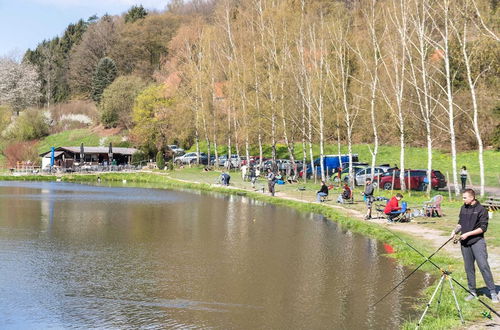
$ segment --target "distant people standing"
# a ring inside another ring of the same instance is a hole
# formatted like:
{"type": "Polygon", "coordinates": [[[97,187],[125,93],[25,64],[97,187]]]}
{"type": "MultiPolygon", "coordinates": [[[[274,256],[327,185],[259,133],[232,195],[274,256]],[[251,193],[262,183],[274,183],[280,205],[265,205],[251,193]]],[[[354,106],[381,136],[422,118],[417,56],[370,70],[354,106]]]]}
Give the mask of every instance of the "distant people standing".
{"type": "Polygon", "coordinates": [[[249,177],[253,188],[255,189],[255,184],[257,176],[256,174],[256,170],[254,166],[252,164],[249,171],[249,177]]]}
{"type": "Polygon", "coordinates": [[[367,220],[371,219],[371,213],[372,205],[374,198],[373,193],[374,195],[374,188],[372,183],[371,178],[366,178],[366,183],[365,190],[363,193],[367,207],[367,213],[365,217],[366,221],[367,220]]]}
{"type": "Polygon", "coordinates": [[[267,176],[268,184],[268,189],[272,196],[274,196],[275,192],[275,189],[276,177],[272,170],[269,167],[267,176]]]}
{"type": "Polygon", "coordinates": [[[460,173],[461,184],[462,186],[462,190],[463,192],[466,188],[466,183],[468,174],[467,171],[466,166],[462,166],[460,173]]]}
{"type": "Polygon", "coordinates": [[[244,181],[248,180],[247,179],[248,166],[247,165],[243,165],[242,167],[241,165],[240,171],[241,169],[242,180],[244,181]]]}

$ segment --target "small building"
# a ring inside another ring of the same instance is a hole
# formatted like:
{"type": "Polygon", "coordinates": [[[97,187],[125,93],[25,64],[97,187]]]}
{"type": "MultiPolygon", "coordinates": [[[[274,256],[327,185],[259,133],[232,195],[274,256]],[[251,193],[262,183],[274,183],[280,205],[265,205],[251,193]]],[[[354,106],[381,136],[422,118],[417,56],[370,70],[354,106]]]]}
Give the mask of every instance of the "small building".
{"type": "MultiPolygon", "coordinates": [[[[127,165],[131,163],[132,155],[138,151],[136,148],[104,147],[57,147],[54,151],[54,165],[63,168],[70,168],[74,166],[91,165],[102,165],[106,164],[111,165],[127,165]]],[[[42,157],[42,169],[44,169],[51,165],[51,151],[48,151],[39,155],[42,157]]]]}

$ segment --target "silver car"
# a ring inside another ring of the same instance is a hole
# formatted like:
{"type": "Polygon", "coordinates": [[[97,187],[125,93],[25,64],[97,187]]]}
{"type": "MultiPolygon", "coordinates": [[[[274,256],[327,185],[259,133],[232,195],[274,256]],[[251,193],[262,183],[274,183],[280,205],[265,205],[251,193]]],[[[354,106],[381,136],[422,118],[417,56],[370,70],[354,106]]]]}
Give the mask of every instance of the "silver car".
{"type": "MultiPolygon", "coordinates": [[[[357,170],[354,176],[355,180],[354,181],[355,185],[364,185],[366,181],[367,178],[372,178],[372,171],[371,167],[368,167],[357,170]]],[[[386,170],[384,167],[380,167],[376,166],[375,168],[374,166],[374,176],[377,176],[381,174],[386,172],[386,170]]],[[[345,182],[348,182],[349,179],[347,175],[344,179],[345,182]]],[[[376,186],[377,182],[373,182],[374,186],[376,186]]]]}
{"type": "MultiPolygon", "coordinates": [[[[179,165],[182,164],[192,164],[196,163],[197,159],[197,153],[195,152],[190,152],[176,158],[175,157],[174,162],[179,165]]],[[[201,152],[200,155],[200,163],[203,164],[207,164],[208,162],[208,157],[205,153],[201,152]]]]}

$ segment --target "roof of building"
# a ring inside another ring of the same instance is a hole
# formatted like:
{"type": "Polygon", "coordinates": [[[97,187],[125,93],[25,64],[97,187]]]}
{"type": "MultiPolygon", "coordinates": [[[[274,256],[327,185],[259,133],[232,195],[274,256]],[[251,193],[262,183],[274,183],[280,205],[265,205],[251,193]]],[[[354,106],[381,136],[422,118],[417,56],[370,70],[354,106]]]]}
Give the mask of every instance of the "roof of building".
{"type": "MultiPolygon", "coordinates": [[[[109,154],[109,147],[84,147],[84,154],[109,154]]],[[[138,150],[134,148],[130,148],[112,147],[113,154],[131,155],[137,152],[138,150]]],[[[67,151],[72,153],[79,154],[80,152],[80,146],[76,147],[59,147],[55,148],[56,153],[60,151],[62,152],[67,151]]],[[[51,153],[51,151],[47,151],[39,155],[43,157],[46,155],[51,153]]]]}
{"type": "MultiPolygon", "coordinates": [[[[63,153],[65,152],[63,151],[56,151],[58,152],[54,152],[54,157],[57,157],[63,153]]],[[[45,153],[43,157],[47,158],[51,158],[51,153],[49,152],[47,153],[45,153]]]]}

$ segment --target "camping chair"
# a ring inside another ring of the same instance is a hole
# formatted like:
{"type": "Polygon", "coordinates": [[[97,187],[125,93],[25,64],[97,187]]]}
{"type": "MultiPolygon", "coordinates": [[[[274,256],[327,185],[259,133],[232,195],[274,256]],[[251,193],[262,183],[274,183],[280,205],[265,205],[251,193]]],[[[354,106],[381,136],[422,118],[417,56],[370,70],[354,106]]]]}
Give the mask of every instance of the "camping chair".
{"type": "Polygon", "coordinates": [[[407,202],[402,202],[401,208],[400,210],[391,212],[387,214],[388,218],[389,221],[396,222],[405,222],[409,221],[409,219],[406,213],[407,213],[407,202]]]}
{"type": "Polygon", "coordinates": [[[441,204],[443,200],[443,196],[441,195],[436,195],[429,201],[424,202],[423,205],[423,209],[426,216],[431,217],[436,216],[440,217],[443,216],[442,210],[441,208],[441,204]]]}
{"type": "Polygon", "coordinates": [[[385,215],[384,210],[386,205],[389,200],[389,199],[384,197],[378,196],[379,197],[375,197],[374,200],[373,207],[375,208],[376,216],[375,218],[384,218],[385,215]]]}

